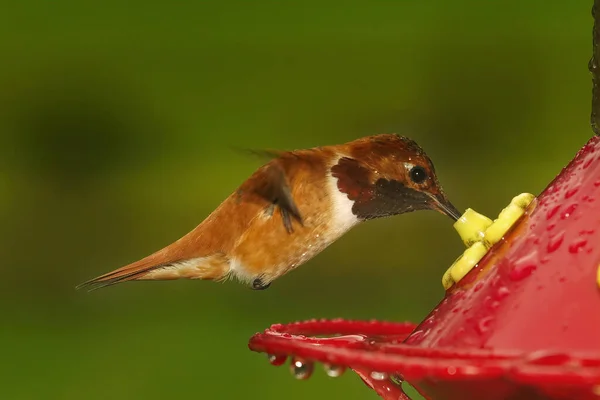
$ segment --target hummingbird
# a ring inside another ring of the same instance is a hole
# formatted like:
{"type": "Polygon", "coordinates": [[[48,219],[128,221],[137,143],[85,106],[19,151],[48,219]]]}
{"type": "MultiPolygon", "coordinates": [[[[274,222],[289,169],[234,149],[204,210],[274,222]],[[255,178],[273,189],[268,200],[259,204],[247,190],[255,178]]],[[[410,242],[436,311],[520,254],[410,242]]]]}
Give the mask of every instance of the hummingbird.
{"type": "Polygon", "coordinates": [[[144,258],[78,285],[92,290],[128,281],[190,279],[221,281],[234,278],[256,290],[267,289],[273,281],[310,260],[356,225],[367,220],[397,215],[420,210],[435,210],[457,221],[461,214],[448,199],[437,179],[433,163],[419,145],[410,138],[396,134],[381,134],[362,138],[342,144],[290,151],[267,151],[271,159],[258,169],[195,228],[173,243],[144,258]]]}

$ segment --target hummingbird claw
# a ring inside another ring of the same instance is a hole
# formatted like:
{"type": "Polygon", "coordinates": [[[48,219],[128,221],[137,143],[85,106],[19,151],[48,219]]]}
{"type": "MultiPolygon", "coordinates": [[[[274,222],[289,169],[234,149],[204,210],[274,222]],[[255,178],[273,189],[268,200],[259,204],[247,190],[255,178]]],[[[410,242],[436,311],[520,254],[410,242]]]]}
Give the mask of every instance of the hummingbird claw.
{"type": "Polygon", "coordinates": [[[271,283],[269,283],[265,284],[261,278],[256,278],[252,283],[252,289],[255,290],[264,290],[270,287],[271,283]]]}

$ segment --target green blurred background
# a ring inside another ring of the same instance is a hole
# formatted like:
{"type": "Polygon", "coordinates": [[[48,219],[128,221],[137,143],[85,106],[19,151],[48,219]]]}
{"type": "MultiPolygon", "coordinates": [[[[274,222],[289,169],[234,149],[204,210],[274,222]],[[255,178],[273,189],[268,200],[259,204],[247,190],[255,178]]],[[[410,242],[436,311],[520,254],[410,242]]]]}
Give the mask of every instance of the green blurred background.
{"type": "Polygon", "coordinates": [[[73,289],[76,284],[146,255],[180,237],[202,220],[259,165],[259,161],[232,148],[301,148],[338,143],[377,133],[398,132],[415,138],[432,157],[447,193],[460,209],[470,207],[493,216],[518,192],[540,192],[592,134],[589,125],[591,80],[586,67],[591,54],[591,1],[538,0],[372,1],[158,1],[100,2],[25,0],[0,4],[0,248],[2,277],[0,281],[0,399],[298,399],[313,398],[376,399],[353,373],[338,379],[326,378],[319,365],[309,381],[294,381],[286,368],[270,367],[264,356],[247,350],[248,337],[274,323],[317,317],[369,318],[419,321],[442,298],[441,275],[463,248],[448,219],[431,211],[366,222],[304,266],[275,282],[269,290],[258,293],[240,285],[190,281],[130,283],[87,294],[73,289]]]}

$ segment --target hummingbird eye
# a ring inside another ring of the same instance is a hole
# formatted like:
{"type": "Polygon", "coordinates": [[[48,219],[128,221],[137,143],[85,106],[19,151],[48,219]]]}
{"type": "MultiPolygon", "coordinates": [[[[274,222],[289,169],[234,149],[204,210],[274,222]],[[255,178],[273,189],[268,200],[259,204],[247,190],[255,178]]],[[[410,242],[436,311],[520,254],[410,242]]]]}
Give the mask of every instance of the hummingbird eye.
{"type": "Polygon", "coordinates": [[[412,181],[417,184],[423,183],[427,178],[427,173],[426,171],[423,167],[419,166],[414,166],[409,172],[409,176],[412,181]]]}

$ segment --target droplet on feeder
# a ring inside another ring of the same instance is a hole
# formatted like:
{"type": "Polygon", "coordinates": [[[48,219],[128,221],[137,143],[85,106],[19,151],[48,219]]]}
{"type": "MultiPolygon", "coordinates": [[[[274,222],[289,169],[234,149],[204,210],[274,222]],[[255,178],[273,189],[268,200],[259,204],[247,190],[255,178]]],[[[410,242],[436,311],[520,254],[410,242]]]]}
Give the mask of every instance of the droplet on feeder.
{"type": "Polygon", "coordinates": [[[271,364],[275,366],[280,366],[284,364],[287,359],[287,357],[286,355],[282,355],[268,354],[268,356],[267,356],[270,363],[271,364]]]}
{"type": "Polygon", "coordinates": [[[386,373],[382,372],[372,371],[370,374],[371,378],[375,380],[381,381],[387,379],[388,377],[388,375],[386,373]]]}
{"type": "Polygon", "coordinates": [[[345,372],[346,368],[345,366],[333,365],[328,364],[324,364],[324,369],[326,373],[329,377],[338,377],[342,375],[345,372]]]}
{"type": "Polygon", "coordinates": [[[403,381],[399,374],[393,374],[391,375],[390,376],[390,381],[396,385],[400,387],[402,387],[403,381]]]}
{"type": "Polygon", "coordinates": [[[296,379],[303,380],[308,379],[312,374],[314,369],[314,365],[312,362],[308,362],[299,358],[293,358],[290,365],[290,369],[292,374],[296,379]]]}

